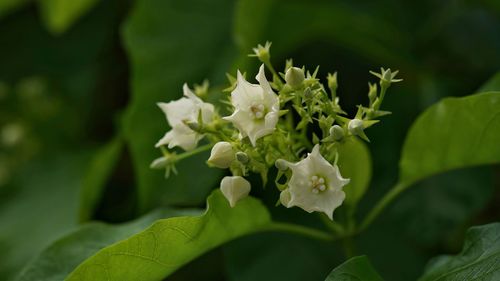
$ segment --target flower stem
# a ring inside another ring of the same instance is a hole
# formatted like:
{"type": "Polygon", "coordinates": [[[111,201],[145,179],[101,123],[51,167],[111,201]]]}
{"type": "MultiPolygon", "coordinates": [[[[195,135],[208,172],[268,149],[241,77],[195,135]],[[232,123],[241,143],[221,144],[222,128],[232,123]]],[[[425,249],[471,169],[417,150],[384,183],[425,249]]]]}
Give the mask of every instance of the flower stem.
{"type": "Polygon", "coordinates": [[[324,225],[330,230],[333,232],[331,233],[340,234],[344,234],[345,232],[345,230],[343,226],[329,219],[326,215],[322,213],[318,213],[319,216],[324,225]]]}
{"type": "Polygon", "coordinates": [[[365,218],[361,224],[357,231],[358,233],[364,230],[376,219],[389,203],[390,203],[403,191],[408,187],[408,183],[397,183],[389,192],[385,194],[385,195],[375,206],[365,218]]]}
{"type": "Polygon", "coordinates": [[[211,149],[212,145],[213,144],[206,144],[190,151],[185,152],[177,155],[175,157],[175,161],[179,161],[190,157],[208,150],[211,149]]]}
{"type": "Polygon", "coordinates": [[[321,231],[316,229],[295,224],[278,222],[274,222],[265,227],[262,231],[281,232],[285,232],[292,233],[307,237],[318,240],[327,241],[332,241],[336,240],[341,237],[332,236],[332,234],[321,231]]]}

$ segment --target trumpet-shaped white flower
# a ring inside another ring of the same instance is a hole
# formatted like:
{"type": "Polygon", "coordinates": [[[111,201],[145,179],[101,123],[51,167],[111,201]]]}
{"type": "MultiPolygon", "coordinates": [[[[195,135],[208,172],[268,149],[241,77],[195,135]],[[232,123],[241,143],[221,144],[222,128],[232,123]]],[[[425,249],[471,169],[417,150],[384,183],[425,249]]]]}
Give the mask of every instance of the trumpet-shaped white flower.
{"type": "Polygon", "coordinates": [[[271,133],[274,131],[279,118],[279,101],[277,96],[273,91],[265,76],[264,69],[264,65],[262,65],[256,78],[260,84],[252,84],[245,80],[242,74],[238,70],[237,79],[237,85],[231,94],[231,102],[235,109],[234,113],[230,116],[222,118],[232,122],[234,126],[238,129],[242,137],[248,137],[254,147],[258,139],[271,133]]]}
{"type": "Polygon", "coordinates": [[[178,146],[186,150],[190,150],[196,147],[197,143],[204,136],[190,129],[186,124],[186,122],[197,122],[200,110],[201,112],[203,122],[211,122],[214,111],[214,107],[212,104],[204,102],[192,92],[185,83],[183,86],[184,97],[168,103],[158,103],[158,105],[165,114],[168,122],[172,129],[165,134],[164,137],[157,142],[156,147],[164,145],[168,145],[168,148],[172,148],[178,146]]]}
{"type": "Polygon", "coordinates": [[[324,213],[331,219],[336,208],[340,206],[345,198],[345,194],[342,190],[343,186],[349,183],[350,179],[344,179],[340,174],[338,167],[330,164],[319,152],[319,145],[316,145],[306,158],[296,163],[287,162],[288,167],[292,170],[292,176],[288,184],[288,188],[281,193],[280,200],[285,207],[291,207],[296,206],[301,208],[310,213],[315,211],[324,213]]]}
{"type": "Polygon", "coordinates": [[[229,202],[231,207],[234,207],[237,202],[238,201],[248,196],[251,189],[250,183],[247,180],[240,176],[227,176],[222,179],[220,189],[223,194],[229,202]]]}

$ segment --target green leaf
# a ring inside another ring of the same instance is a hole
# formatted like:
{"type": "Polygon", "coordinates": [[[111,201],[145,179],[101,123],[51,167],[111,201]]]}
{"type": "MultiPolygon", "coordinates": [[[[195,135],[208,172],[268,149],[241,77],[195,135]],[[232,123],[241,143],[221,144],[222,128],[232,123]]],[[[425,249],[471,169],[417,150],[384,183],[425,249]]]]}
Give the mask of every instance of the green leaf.
{"type": "Polygon", "coordinates": [[[351,206],[355,206],[365,193],[369,185],[372,172],[372,162],[369,150],[363,142],[355,138],[348,138],[347,140],[339,145],[338,150],[340,157],[338,161],[338,165],[341,173],[344,178],[350,178],[350,182],[344,189],[346,196],[345,203],[351,206]]]}
{"type": "Polygon", "coordinates": [[[500,91],[500,72],[497,72],[493,77],[488,80],[485,84],[481,86],[479,90],[477,92],[499,91],[500,91]]]}
{"type": "Polygon", "coordinates": [[[0,19],[1,19],[6,15],[7,15],[13,11],[31,2],[31,0],[3,0],[1,1],[0,2],[0,19]]]}
{"type": "Polygon", "coordinates": [[[190,84],[202,81],[213,73],[217,73],[217,77],[223,79],[228,67],[224,65],[226,58],[235,48],[231,43],[230,31],[234,1],[227,0],[207,1],[198,1],[146,0],[137,2],[125,25],[124,34],[125,45],[131,62],[132,74],[132,97],[124,121],[124,135],[131,152],[137,180],[139,207],[143,211],[160,202],[186,205],[201,204],[220,178],[218,170],[208,168],[205,163],[209,156],[208,152],[182,161],[177,165],[178,175],[173,175],[166,181],[163,173],[149,168],[149,164],[162,154],[153,146],[169,129],[163,113],[156,105],[157,102],[165,102],[182,97],[182,84],[186,82],[190,84]],[[192,171],[196,171],[195,177],[192,171]]]}
{"type": "Polygon", "coordinates": [[[409,131],[403,149],[400,164],[400,181],[404,187],[435,174],[455,169],[479,165],[491,164],[500,162],[500,147],[497,134],[500,130],[500,92],[490,92],[459,98],[446,98],[432,106],[420,115],[409,131]]]}
{"type": "Polygon", "coordinates": [[[83,226],[74,232],[63,237],[53,243],[24,268],[16,281],[51,281],[62,280],[82,262],[103,248],[133,235],[141,231],[152,224],[155,220],[191,213],[195,213],[195,211],[177,211],[169,209],[159,209],[134,221],[117,225],[112,225],[101,223],[92,223],[83,226]]]}
{"type": "Polygon", "coordinates": [[[40,6],[41,16],[47,29],[54,34],[60,34],[64,32],[95,5],[100,1],[96,0],[73,0],[69,1],[65,0],[38,0],[39,6],[40,6]]]}
{"type": "Polygon", "coordinates": [[[488,225],[473,227],[468,230],[463,250],[457,256],[443,256],[433,259],[427,267],[424,274],[418,281],[427,281],[476,280],[492,281],[500,279],[500,223],[493,223],[488,225]]]}
{"type": "Polygon", "coordinates": [[[85,221],[90,219],[101,197],[104,188],[118,160],[123,148],[123,140],[119,137],[117,137],[96,152],[93,158],[85,176],[80,196],[80,202],[79,215],[80,221],[85,221]]]}
{"type": "Polygon", "coordinates": [[[78,193],[83,175],[82,171],[88,161],[88,152],[82,153],[67,152],[60,154],[53,154],[35,159],[31,159],[31,163],[19,171],[17,176],[11,186],[12,194],[3,198],[0,207],[0,252],[9,257],[0,259],[0,279],[6,280],[20,269],[34,256],[50,243],[77,225],[77,211],[78,193]]]}
{"type": "Polygon", "coordinates": [[[358,256],[350,259],[345,262],[334,269],[328,276],[324,281],[383,281],[383,280],[373,267],[366,256],[358,256]]]}
{"type": "Polygon", "coordinates": [[[217,189],[208,199],[208,205],[206,213],[198,217],[177,217],[156,221],[152,226],[137,234],[127,239],[114,244],[101,250],[81,264],[70,274],[66,280],[76,280],[80,281],[89,280],[115,280],[119,281],[134,280],[161,280],[196,257],[232,239],[261,230],[271,224],[270,216],[266,208],[256,199],[248,197],[238,203],[235,208],[231,208],[221,192],[217,189]]]}

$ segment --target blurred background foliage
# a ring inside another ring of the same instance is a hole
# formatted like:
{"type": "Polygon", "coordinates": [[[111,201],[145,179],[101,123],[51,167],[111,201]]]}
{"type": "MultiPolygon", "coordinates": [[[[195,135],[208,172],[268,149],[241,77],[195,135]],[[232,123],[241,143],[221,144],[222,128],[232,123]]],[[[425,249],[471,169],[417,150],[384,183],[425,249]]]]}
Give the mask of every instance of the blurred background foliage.
{"type": "MultiPolygon", "coordinates": [[[[226,84],[224,72],[238,69],[254,74],[259,64],[246,56],[257,43],[272,41],[272,62],[281,69],[286,58],[293,58],[296,65],[312,68],[319,64],[321,77],[332,71],[339,71],[339,91],[344,108],[353,113],[357,104],[366,103],[367,81],[376,81],[367,73],[382,66],[400,70],[404,82],[393,87],[384,107],[394,113],[368,132],[374,169],[370,189],[359,205],[359,218],[396,182],[400,151],[408,127],[422,110],[445,96],[471,95],[500,69],[500,2],[493,0],[397,1],[393,0],[361,1],[237,0],[156,0],[128,1],[1,0],[0,5],[0,251],[0,280],[13,280],[22,267],[52,241],[87,221],[125,222],[160,206],[182,208],[203,207],[205,198],[218,184],[222,172],[205,167],[206,154],[180,163],[178,175],[165,180],[162,173],[149,169],[149,163],[160,154],[153,146],[168,128],[163,115],[154,103],[180,97],[182,83],[200,83],[207,77],[211,82],[214,101],[226,84]]],[[[367,254],[381,275],[388,280],[414,280],[420,275],[429,258],[441,253],[453,253],[459,251],[466,227],[499,220],[500,192],[498,167],[479,167],[451,172],[426,180],[403,194],[368,231],[356,238],[356,254],[367,254]]],[[[283,234],[261,234],[237,240],[200,258],[178,272],[168,280],[193,280],[198,277],[213,280],[321,280],[344,259],[340,249],[304,238],[283,234]]],[[[255,188],[252,192],[268,205],[274,218],[312,225],[317,224],[316,218],[300,211],[273,207],[278,193],[255,188]]],[[[487,89],[500,90],[500,84],[490,83],[487,89]]]]}

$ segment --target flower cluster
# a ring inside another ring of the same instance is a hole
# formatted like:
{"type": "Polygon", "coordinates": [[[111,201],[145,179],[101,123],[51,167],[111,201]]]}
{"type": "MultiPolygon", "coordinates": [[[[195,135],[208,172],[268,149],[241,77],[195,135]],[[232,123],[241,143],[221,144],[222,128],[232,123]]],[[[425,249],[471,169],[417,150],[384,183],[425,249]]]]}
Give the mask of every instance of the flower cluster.
{"type": "Polygon", "coordinates": [[[339,155],[338,145],[349,138],[358,137],[369,142],[364,130],[378,122],[378,118],[391,112],[379,110],[388,87],[393,83],[401,81],[395,78],[397,72],[382,68],[380,73],[372,73],[380,78],[379,89],[376,84],[369,84],[369,106],[360,105],[354,117],[350,119],[340,105],[337,93],[337,73],[328,74],[326,87],[317,79],[318,67],[313,73],[294,66],[291,60],[287,61],[284,71],[278,74],[270,62],[270,43],[254,48],[254,54],[262,63],[255,78],[258,83],[250,83],[239,70],[235,78],[228,75],[231,85],[226,91],[230,93],[221,103],[230,105],[228,112],[221,115],[222,109],[202,100],[208,94],[208,85],[195,87],[194,93],[185,83],[184,96],[180,100],[157,104],[165,114],[171,129],[155,146],[162,148],[163,155],[152,163],[152,168],[166,168],[167,176],[172,169],[175,173],[175,163],[186,157],[211,148],[211,153],[207,162],[209,166],[228,170],[233,174],[222,179],[220,188],[232,207],[241,199],[247,196],[252,188],[246,177],[251,173],[259,173],[265,186],[267,182],[269,170],[277,168],[275,184],[280,191],[279,203],[288,208],[296,206],[308,212],[322,212],[332,219],[334,210],[341,205],[346,196],[343,189],[351,180],[343,178],[337,164],[338,157],[349,157],[349,155],[339,155]],[[198,143],[205,137],[208,144],[198,148],[198,143]],[[185,151],[179,155],[172,151],[175,146],[185,151]],[[265,71],[266,66],[273,76],[269,81],[265,71]]]}

